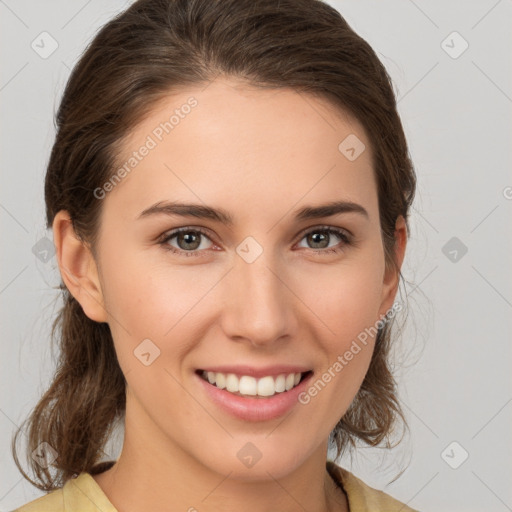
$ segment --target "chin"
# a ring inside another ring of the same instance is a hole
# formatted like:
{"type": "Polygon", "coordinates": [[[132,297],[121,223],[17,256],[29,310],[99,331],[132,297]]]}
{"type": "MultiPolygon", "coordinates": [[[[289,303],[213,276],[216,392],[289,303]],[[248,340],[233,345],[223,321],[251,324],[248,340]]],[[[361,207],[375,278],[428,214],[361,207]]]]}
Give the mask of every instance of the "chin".
{"type": "Polygon", "coordinates": [[[211,453],[206,461],[202,452],[202,463],[213,471],[223,475],[228,475],[231,480],[250,482],[268,480],[272,478],[280,479],[293,472],[307,458],[307,454],[298,453],[298,447],[304,447],[304,441],[298,441],[295,447],[285,449],[276,437],[276,443],[262,437],[261,443],[257,437],[248,435],[242,439],[232,439],[232,448],[222,449],[217,453],[211,453]]]}

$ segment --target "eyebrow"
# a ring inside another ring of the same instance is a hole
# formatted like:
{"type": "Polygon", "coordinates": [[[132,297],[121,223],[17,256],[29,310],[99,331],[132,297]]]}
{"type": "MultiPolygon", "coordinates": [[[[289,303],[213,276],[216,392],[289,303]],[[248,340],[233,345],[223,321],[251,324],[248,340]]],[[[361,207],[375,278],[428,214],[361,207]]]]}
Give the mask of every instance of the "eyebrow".
{"type": "MultiPolygon", "coordinates": [[[[207,219],[219,222],[231,227],[234,223],[233,217],[225,210],[221,208],[215,208],[199,204],[192,204],[164,201],[160,201],[142,211],[138,218],[139,219],[154,215],[183,216],[188,216],[203,219],[207,219]]],[[[369,215],[366,209],[362,205],[348,201],[334,201],[323,205],[315,206],[306,206],[300,209],[295,212],[295,219],[298,221],[327,217],[339,214],[352,213],[360,214],[369,221],[369,215]]]]}

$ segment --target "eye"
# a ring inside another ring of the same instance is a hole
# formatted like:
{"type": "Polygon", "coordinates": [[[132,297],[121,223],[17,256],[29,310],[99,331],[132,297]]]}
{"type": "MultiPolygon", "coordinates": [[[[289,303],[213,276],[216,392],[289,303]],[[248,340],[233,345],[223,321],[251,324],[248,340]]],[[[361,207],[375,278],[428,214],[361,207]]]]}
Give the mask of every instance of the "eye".
{"type": "Polygon", "coordinates": [[[189,255],[200,256],[202,250],[207,249],[202,242],[201,237],[206,238],[211,241],[207,232],[197,228],[186,227],[182,228],[179,228],[165,234],[159,242],[163,247],[165,249],[178,254],[189,256],[189,255]],[[175,239],[178,247],[173,246],[170,242],[175,239]]]}
{"type": "MultiPolygon", "coordinates": [[[[204,246],[202,237],[212,242],[209,233],[200,228],[181,227],[164,234],[158,243],[165,249],[179,255],[192,256],[204,256],[204,250],[211,248],[211,246],[204,246]],[[176,246],[171,243],[175,239],[176,246]]],[[[351,235],[342,229],[329,226],[318,226],[320,227],[311,228],[301,234],[301,240],[306,239],[308,244],[312,244],[312,247],[306,247],[314,252],[322,254],[342,252],[344,247],[352,244],[351,235]],[[333,246],[329,245],[332,240],[333,236],[342,241],[333,246]]]]}
{"type": "Polygon", "coordinates": [[[308,247],[314,249],[322,249],[314,252],[318,252],[322,254],[329,253],[337,253],[343,250],[344,246],[351,245],[351,236],[344,230],[330,226],[320,226],[309,230],[302,234],[301,240],[306,239],[308,244],[312,244],[313,247],[308,247]],[[332,246],[329,245],[333,235],[338,238],[342,242],[332,246]]]}

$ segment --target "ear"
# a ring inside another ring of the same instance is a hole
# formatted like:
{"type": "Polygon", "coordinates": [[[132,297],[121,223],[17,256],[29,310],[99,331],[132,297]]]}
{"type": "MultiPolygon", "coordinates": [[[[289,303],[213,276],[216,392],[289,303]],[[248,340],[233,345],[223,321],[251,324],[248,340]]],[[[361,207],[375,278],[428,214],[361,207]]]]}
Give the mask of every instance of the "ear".
{"type": "Polygon", "coordinates": [[[395,299],[398,289],[400,274],[400,270],[404,259],[407,240],[407,229],[404,217],[400,215],[397,219],[394,232],[395,242],[394,251],[398,269],[393,265],[386,264],[383,283],[381,305],[379,311],[380,316],[385,315],[391,308],[395,299]]]}
{"type": "Polygon", "coordinates": [[[56,215],[53,222],[53,235],[57,258],[62,279],[68,290],[81,305],[84,312],[90,319],[99,322],[107,322],[107,315],[104,305],[104,301],[95,260],[88,246],[77,237],[67,210],[61,210],[56,215]]]}

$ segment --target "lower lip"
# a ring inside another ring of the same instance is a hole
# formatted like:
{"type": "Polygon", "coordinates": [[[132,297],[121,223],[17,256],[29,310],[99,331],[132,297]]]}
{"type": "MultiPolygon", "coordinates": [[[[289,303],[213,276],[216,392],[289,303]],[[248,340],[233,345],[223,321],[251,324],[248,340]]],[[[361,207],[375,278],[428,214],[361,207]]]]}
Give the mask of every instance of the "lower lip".
{"type": "Polygon", "coordinates": [[[195,376],[200,382],[208,397],[222,410],[231,415],[243,420],[252,422],[272,420],[285,414],[298,404],[298,396],[307,386],[312,374],[310,373],[296,386],[288,391],[277,393],[272,396],[264,398],[247,398],[233,394],[210,383],[202,378],[196,372],[195,376]]]}

